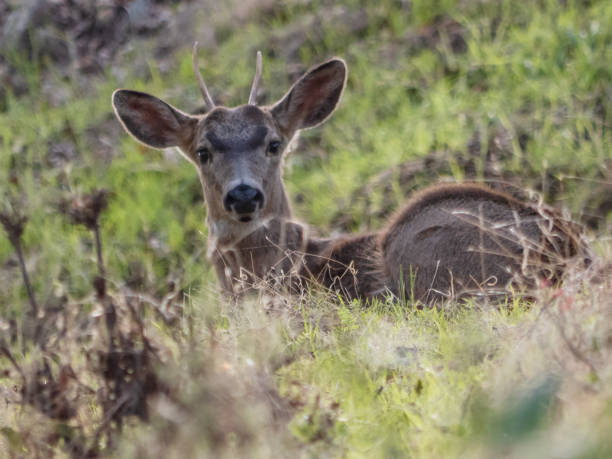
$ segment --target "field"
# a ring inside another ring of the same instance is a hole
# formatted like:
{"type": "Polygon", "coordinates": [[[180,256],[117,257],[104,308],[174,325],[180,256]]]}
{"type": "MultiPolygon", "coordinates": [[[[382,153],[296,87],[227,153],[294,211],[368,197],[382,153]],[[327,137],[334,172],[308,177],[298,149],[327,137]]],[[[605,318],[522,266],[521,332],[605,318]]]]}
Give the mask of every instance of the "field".
{"type": "Polygon", "coordinates": [[[612,280],[601,267],[612,261],[612,4],[603,0],[494,0],[270,1],[158,1],[46,2],[46,14],[31,12],[18,1],[0,2],[0,221],[0,417],[0,457],[521,457],[605,458],[612,455],[612,280]],[[299,296],[269,290],[235,303],[218,294],[214,270],[206,257],[206,211],[197,174],[175,150],[148,150],[124,133],[111,110],[112,90],[122,87],[149,92],[192,114],[204,107],[192,69],[191,46],[198,39],[202,72],[215,101],[230,106],[246,103],[258,49],[263,53],[262,105],[274,103],[307,68],[335,55],[347,60],[349,81],[339,108],[325,125],[303,132],[286,159],[284,176],[296,216],[324,235],[378,229],[412,192],[436,182],[475,180],[560,209],[583,227],[597,257],[591,270],[573,269],[562,287],[541,286],[528,300],[513,299],[499,306],[473,300],[423,309],[408,301],[371,304],[348,303],[328,292],[314,290],[299,296]]]}

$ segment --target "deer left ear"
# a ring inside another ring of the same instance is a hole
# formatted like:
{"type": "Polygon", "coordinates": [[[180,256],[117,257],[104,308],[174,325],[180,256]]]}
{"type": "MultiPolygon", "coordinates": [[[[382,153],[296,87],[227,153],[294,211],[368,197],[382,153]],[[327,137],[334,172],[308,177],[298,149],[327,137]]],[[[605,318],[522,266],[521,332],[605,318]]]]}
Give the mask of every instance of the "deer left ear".
{"type": "Polygon", "coordinates": [[[311,128],[320,124],[330,117],[340,101],[347,80],[347,68],[345,62],[339,58],[334,58],[312,69],[296,82],[283,98],[271,108],[271,113],[285,132],[292,133],[297,130],[311,128]]]}
{"type": "Polygon", "coordinates": [[[177,146],[187,153],[192,143],[198,119],[186,114],[163,101],[151,95],[141,92],[121,89],[115,91],[112,96],[112,103],[116,116],[121,122],[126,131],[142,143],[148,146],[159,149],[177,146]]]}

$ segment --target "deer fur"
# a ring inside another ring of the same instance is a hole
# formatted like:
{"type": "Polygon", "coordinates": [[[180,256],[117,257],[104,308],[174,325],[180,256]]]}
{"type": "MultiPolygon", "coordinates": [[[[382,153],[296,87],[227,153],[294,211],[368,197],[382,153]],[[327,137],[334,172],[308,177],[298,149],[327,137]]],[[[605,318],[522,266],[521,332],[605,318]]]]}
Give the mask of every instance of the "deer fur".
{"type": "Polygon", "coordinates": [[[207,209],[208,254],[223,290],[231,294],[238,294],[270,279],[281,279],[293,292],[313,283],[337,291],[347,299],[368,299],[392,295],[430,303],[446,298],[467,295],[505,294],[512,283],[542,277],[555,281],[559,279],[568,260],[581,252],[580,231],[552,209],[527,203],[477,184],[451,184],[434,186],[418,193],[378,232],[329,238],[314,236],[308,227],[294,219],[282,178],[283,152],[297,131],[314,127],[328,119],[336,108],[346,84],[347,70],[343,60],[335,58],[313,68],[300,78],[278,102],[269,106],[257,106],[256,98],[261,72],[261,54],[248,103],[232,109],[215,105],[199,72],[194,45],[194,70],[209,111],[202,115],[189,115],[148,94],[123,89],[113,92],[112,103],[116,114],[127,132],[144,144],[154,148],[176,147],[195,166],[201,182],[207,209]],[[224,204],[224,196],[238,185],[260,191],[264,203],[246,217],[224,204]]]}

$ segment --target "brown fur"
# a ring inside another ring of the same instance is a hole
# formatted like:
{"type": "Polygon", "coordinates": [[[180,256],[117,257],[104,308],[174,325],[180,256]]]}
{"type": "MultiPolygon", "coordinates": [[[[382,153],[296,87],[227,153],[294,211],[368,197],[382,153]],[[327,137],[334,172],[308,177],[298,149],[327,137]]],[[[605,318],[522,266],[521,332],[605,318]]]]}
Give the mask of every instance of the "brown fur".
{"type": "Polygon", "coordinates": [[[386,291],[385,273],[381,270],[382,262],[378,244],[378,233],[369,233],[363,235],[345,236],[329,242],[322,250],[308,252],[303,266],[300,271],[300,277],[312,280],[326,288],[337,291],[344,297],[349,300],[360,298],[365,299],[383,296],[386,291]]]}
{"type": "Polygon", "coordinates": [[[414,196],[404,208],[399,211],[381,233],[379,241],[383,259],[383,268],[390,283],[389,287],[394,293],[425,302],[435,301],[444,298],[483,294],[506,293],[511,281],[532,281],[540,276],[558,282],[563,270],[565,260],[579,253],[580,243],[576,227],[563,219],[550,208],[520,202],[512,197],[476,184],[437,185],[414,196]]]}
{"type": "Polygon", "coordinates": [[[241,294],[271,280],[280,280],[294,292],[313,282],[338,292],[347,299],[382,297],[389,293],[427,303],[454,296],[503,293],[515,281],[530,281],[543,276],[556,282],[564,271],[566,260],[583,252],[579,232],[551,209],[524,203],[509,196],[475,184],[438,185],[416,194],[380,232],[325,239],[310,236],[306,227],[292,220],[290,204],[282,180],[283,152],[297,130],[313,127],[325,121],[335,110],[346,84],[346,66],[341,59],[333,59],[310,70],[275,104],[267,107],[245,105],[234,108],[216,107],[203,116],[191,116],[150,95],[134,91],[118,90],[113,95],[114,111],[127,131],[139,141],[156,148],[179,147],[182,153],[196,168],[201,181],[208,212],[209,254],[223,289],[230,294],[241,294]],[[245,185],[261,192],[263,199],[247,219],[224,207],[224,196],[237,185],[245,185]]]}
{"type": "Polygon", "coordinates": [[[225,290],[235,295],[243,293],[252,289],[262,283],[277,277],[287,279],[294,275],[294,268],[299,264],[306,249],[307,239],[306,229],[298,223],[280,218],[274,218],[259,228],[233,244],[231,248],[225,249],[218,248],[212,256],[212,260],[217,270],[217,274],[225,290]]]}

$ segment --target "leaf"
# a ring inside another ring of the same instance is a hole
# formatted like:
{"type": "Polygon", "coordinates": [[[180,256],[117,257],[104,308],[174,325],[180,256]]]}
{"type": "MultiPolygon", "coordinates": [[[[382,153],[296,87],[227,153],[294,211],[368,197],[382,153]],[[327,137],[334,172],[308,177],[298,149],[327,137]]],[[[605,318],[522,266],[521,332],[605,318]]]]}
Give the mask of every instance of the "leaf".
{"type": "Polygon", "coordinates": [[[20,433],[8,427],[4,427],[0,429],[0,433],[2,433],[7,440],[10,448],[16,452],[22,452],[26,451],[22,437],[20,433]]]}

